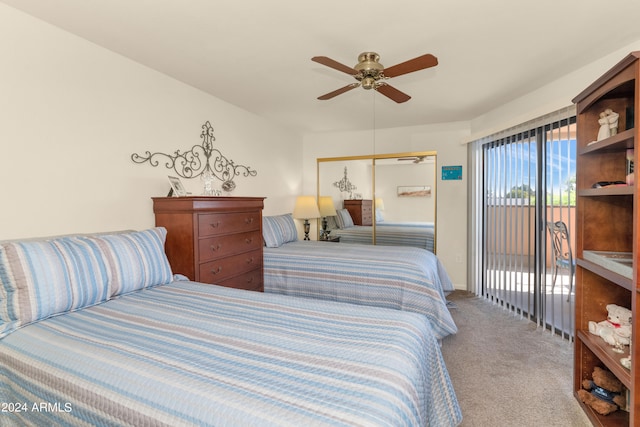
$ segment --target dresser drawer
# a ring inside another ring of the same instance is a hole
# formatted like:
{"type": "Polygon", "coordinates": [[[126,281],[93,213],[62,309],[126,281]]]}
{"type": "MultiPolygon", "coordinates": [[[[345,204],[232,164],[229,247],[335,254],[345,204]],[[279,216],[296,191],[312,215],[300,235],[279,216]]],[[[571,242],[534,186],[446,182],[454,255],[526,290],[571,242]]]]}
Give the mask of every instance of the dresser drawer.
{"type": "Polygon", "coordinates": [[[261,226],[261,212],[238,212],[234,213],[216,213],[202,214],[198,215],[199,237],[213,236],[215,235],[235,233],[243,231],[260,230],[261,226]]]}
{"type": "Polygon", "coordinates": [[[362,215],[362,224],[365,225],[372,225],[372,217],[373,219],[372,211],[372,207],[371,203],[364,203],[363,201],[361,213],[362,215]]]}
{"type": "Polygon", "coordinates": [[[199,277],[198,281],[207,283],[218,284],[228,278],[256,269],[262,270],[263,259],[262,248],[258,250],[253,251],[215,260],[200,264],[199,269],[199,277]]]}
{"type": "Polygon", "coordinates": [[[199,240],[199,253],[198,257],[200,262],[208,261],[232,255],[260,249],[263,243],[262,236],[259,230],[249,232],[213,237],[209,237],[199,240]]]}
{"type": "Polygon", "coordinates": [[[222,281],[216,284],[228,287],[243,289],[247,290],[263,292],[264,291],[263,280],[263,269],[257,269],[222,281]]]}
{"type": "Polygon", "coordinates": [[[372,200],[344,200],[343,205],[349,212],[352,218],[355,225],[372,225],[373,212],[372,211],[372,200]]]}

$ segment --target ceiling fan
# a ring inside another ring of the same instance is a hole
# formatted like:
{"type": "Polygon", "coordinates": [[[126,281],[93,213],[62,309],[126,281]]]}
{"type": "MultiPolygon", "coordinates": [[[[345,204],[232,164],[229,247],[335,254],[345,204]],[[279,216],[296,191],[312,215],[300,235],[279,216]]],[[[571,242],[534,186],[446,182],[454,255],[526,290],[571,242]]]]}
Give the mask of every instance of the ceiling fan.
{"type": "Polygon", "coordinates": [[[393,66],[386,68],[379,62],[379,55],[374,52],[363,52],[358,57],[358,63],[353,68],[340,63],[325,56],[317,56],[312,58],[313,61],[353,76],[357,81],[341,88],[318,97],[319,100],[327,100],[360,86],[367,90],[374,89],[397,103],[402,103],[408,101],[411,97],[385,82],[387,79],[432,67],[437,65],[438,61],[436,57],[430,54],[426,54],[393,66]]]}
{"type": "Polygon", "coordinates": [[[401,161],[411,161],[416,164],[421,163],[425,161],[426,156],[422,155],[424,156],[414,156],[400,157],[396,160],[401,161]]]}

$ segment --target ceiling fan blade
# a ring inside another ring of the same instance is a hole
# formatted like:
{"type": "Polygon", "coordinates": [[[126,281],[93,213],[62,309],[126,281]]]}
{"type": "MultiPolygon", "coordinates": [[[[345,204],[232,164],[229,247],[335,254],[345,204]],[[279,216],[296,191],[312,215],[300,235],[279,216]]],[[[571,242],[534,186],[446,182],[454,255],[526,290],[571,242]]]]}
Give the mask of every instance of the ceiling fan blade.
{"type": "Polygon", "coordinates": [[[323,56],[316,56],[311,59],[313,61],[329,67],[345,73],[351,75],[356,75],[359,73],[354,68],[347,66],[327,57],[323,56]]]}
{"type": "Polygon", "coordinates": [[[394,101],[398,103],[402,103],[408,101],[412,97],[385,83],[383,83],[376,87],[376,90],[389,98],[394,101]]]}
{"type": "Polygon", "coordinates": [[[390,78],[409,73],[428,68],[438,65],[438,61],[436,57],[430,54],[426,54],[407,61],[384,69],[384,77],[390,78]]]}
{"type": "Polygon", "coordinates": [[[351,84],[336,90],[328,93],[317,98],[319,100],[327,100],[353,89],[359,86],[361,84],[357,83],[353,83],[351,84]]]}

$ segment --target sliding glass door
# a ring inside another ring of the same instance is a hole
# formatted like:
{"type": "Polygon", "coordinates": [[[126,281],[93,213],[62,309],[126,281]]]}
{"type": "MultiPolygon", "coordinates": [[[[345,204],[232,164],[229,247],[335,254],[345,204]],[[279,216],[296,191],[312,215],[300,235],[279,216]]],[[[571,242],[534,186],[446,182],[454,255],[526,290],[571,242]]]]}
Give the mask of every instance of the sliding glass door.
{"type": "Polygon", "coordinates": [[[539,151],[538,141],[535,132],[526,132],[506,137],[484,145],[483,150],[484,159],[483,180],[485,190],[483,204],[484,272],[482,292],[485,297],[525,315],[533,316],[539,304],[538,299],[536,269],[536,198],[535,190],[538,186],[539,175],[537,170],[539,151]]]}
{"type": "Polygon", "coordinates": [[[470,243],[480,251],[476,268],[470,270],[477,284],[476,293],[516,313],[570,338],[573,330],[573,275],[569,263],[556,269],[549,224],[563,224],[567,230],[568,243],[572,246],[575,203],[575,117],[565,115],[540,123],[532,123],[477,142],[475,186],[481,196],[476,198],[477,208],[474,217],[478,240],[470,243]]]}

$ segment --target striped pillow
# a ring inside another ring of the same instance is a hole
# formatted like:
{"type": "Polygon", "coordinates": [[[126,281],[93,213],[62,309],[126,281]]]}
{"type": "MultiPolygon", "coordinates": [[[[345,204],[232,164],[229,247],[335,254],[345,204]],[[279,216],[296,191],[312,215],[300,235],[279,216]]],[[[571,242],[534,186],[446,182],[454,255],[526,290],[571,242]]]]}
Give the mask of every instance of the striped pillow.
{"type": "Polygon", "coordinates": [[[164,227],[157,227],[143,231],[86,237],[82,238],[95,241],[105,254],[105,262],[110,271],[111,281],[111,297],[154,286],[172,283],[172,271],[164,250],[167,231],[164,227]]]}
{"type": "Polygon", "coordinates": [[[347,228],[354,227],[354,224],[351,216],[348,210],[346,209],[338,209],[337,212],[336,220],[337,224],[340,229],[345,229],[347,228]]]}
{"type": "Polygon", "coordinates": [[[327,224],[327,229],[330,230],[334,230],[340,227],[337,226],[336,216],[328,216],[327,218],[326,216],[327,224]]]}
{"type": "Polygon", "coordinates": [[[82,240],[74,237],[67,237],[50,240],[38,241],[11,242],[0,245],[0,338],[24,325],[56,315],[106,301],[109,297],[109,273],[105,265],[103,255],[100,249],[94,242],[82,240]]]}
{"type": "Polygon", "coordinates": [[[262,222],[263,239],[267,247],[278,247],[287,242],[297,241],[298,239],[297,229],[293,220],[292,214],[283,214],[285,215],[273,216],[267,216],[263,217],[262,222]]]}

